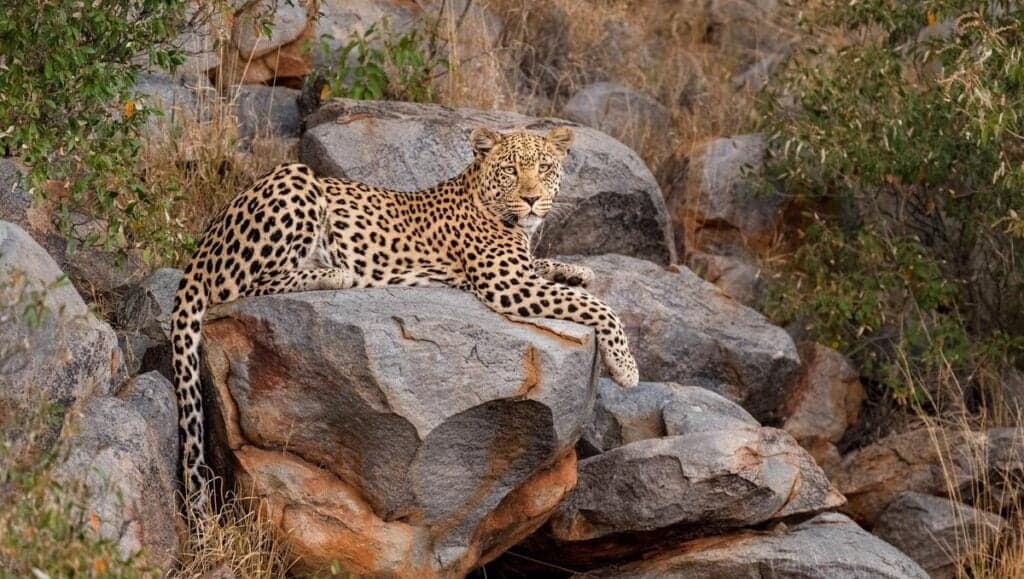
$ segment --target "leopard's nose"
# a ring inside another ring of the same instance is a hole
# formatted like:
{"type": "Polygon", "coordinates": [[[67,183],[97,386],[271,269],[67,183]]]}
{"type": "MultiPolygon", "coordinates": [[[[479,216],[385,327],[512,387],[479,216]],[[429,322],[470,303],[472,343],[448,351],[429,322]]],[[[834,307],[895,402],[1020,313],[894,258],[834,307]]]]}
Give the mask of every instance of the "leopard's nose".
{"type": "Polygon", "coordinates": [[[526,198],[525,196],[520,198],[530,206],[533,206],[535,202],[539,199],[539,196],[527,197],[526,198]]]}

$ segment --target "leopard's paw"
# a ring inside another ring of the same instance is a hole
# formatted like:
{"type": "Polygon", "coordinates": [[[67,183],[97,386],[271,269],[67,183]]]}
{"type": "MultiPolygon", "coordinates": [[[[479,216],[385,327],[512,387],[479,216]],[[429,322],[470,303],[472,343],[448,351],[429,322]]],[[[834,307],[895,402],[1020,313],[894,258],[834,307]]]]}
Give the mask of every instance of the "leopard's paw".
{"type": "Polygon", "coordinates": [[[567,272],[565,283],[570,286],[587,287],[592,282],[595,277],[594,271],[590,268],[585,266],[575,266],[571,271],[567,272]]]}

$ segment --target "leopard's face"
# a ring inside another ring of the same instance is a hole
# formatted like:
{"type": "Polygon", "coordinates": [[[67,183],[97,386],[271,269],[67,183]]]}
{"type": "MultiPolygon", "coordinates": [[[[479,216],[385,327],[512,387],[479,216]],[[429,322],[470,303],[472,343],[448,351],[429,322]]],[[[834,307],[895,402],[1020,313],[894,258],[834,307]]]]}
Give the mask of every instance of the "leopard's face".
{"type": "Polygon", "coordinates": [[[476,192],[485,208],[508,226],[518,225],[531,234],[551,210],[559,191],[562,175],[562,166],[573,139],[572,130],[566,127],[553,129],[546,137],[525,132],[500,134],[482,128],[474,130],[470,138],[476,154],[481,157],[480,173],[476,192]]]}

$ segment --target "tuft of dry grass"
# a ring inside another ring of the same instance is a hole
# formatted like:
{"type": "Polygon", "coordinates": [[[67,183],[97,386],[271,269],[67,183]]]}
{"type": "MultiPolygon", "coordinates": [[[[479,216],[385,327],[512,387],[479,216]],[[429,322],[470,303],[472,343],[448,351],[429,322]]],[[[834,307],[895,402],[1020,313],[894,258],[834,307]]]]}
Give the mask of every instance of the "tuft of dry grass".
{"type": "Polygon", "coordinates": [[[199,517],[190,512],[186,517],[187,527],[191,530],[180,551],[177,568],[170,577],[190,578],[207,576],[264,579],[283,579],[287,576],[293,560],[287,545],[277,537],[259,498],[247,495],[229,497],[217,513],[199,517]]]}
{"type": "MultiPolygon", "coordinates": [[[[1013,408],[994,400],[973,411],[962,404],[958,405],[933,399],[930,392],[941,392],[948,398],[967,400],[969,395],[947,362],[948,371],[942,374],[943,385],[938,388],[919,388],[927,397],[923,404],[914,406],[911,411],[932,435],[932,444],[937,449],[944,481],[944,494],[952,501],[969,505],[980,510],[998,514],[1006,520],[1006,524],[998,528],[984,522],[972,520],[961,512],[955,512],[957,530],[956,543],[942,545],[950,560],[957,562],[955,572],[958,579],[979,578],[1024,579],[1024,482],[1021,473],[1011,466],[1024,464],[1024,445],[1014,444],[1008,448],[996,447],[991,443],[964,446],[963,441],[972,437],[960,435],[999,427],[1011,429],[1014,439],[1024,441],[1024,415],[1019,408],[1013,408]],[[965,486],[961,473],[967,471],[975,474],[974,480],[965,486]],[[937,416],[934,408],[944,408],[937,416]]],[[[901,366],[906,380],[919,380],[908,362],[901,366]]]]}
{"type": "Polygon", "coordinates": [[[150,212],[146,219],[135,224],[137,239],[146,240],[141,244],[146,262],[156,265],[181,265],[193,251],[196,241],[210,220],[235,196],[276,165],[297,159],[294,144],[273,134],[269,128],[261,128],[255,136],[243,143],[235,110],[237,90],[223,97],[211,90],[196,88],[195,93],[199,114],[182,113],[156,119],[141,147],[138,162],[138,170],[159,210],[150,212]]]}

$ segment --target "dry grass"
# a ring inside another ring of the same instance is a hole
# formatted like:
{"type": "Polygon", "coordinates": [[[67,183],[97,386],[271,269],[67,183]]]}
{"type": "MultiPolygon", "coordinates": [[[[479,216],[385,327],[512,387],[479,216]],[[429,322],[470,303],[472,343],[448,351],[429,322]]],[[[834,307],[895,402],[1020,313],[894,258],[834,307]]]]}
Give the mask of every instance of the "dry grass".
{"type": "Polygon", "coordinates": [[[635,3],[599,0],[586,1],[552,0],[537,3],[527,0],[484,0],[464,14],[450,7],[441,17],[442,36],[447,39],[452,70],[444,79],[440,94],[443,104],[488,109],[506,109],[539,116],[559,116],[566,101],[581,87],[597,81],[613,81],[649,94],[665,105],[674,119],[671,128],[657,127],[658,134],[634,136],[639,154],[657,175],[659,164],[673,152],[688,153],[694,145],[709,138],[748,131],[753,125],[754,93],[750,89],[733,87],[733,76],[750,64],[751,54],[721,48],[710,41],[708,12],[680,2],[658,1],[635,3]],[[500,35],[486,16],[489,10],[503,22],[500,35]]]}
{"type": "Polygon", "coordinates": [[[233,111],[233,99],[203,94],[200,116],[183,115],[174,119],[162,118],[144,143],[139,158],[140,173],[163,211],[151,213],[149,220],[138,224],[149,243],[144,247],[146,262],[179,266],[192,251],[196,240],[212,217],[232,198],[277,164],[296,159],[293,145],[266,132],[254,137],[246,150],[239,147],[239,123],[233,111]]]}
{"type": "MultiPolygon", "coordinates": [[[[969,395],[950,366],[942,378],[941,388],[918,388],[929,397],[924,405],[931,408],[943,407],[947,409],[939,416],[919,406],[912,410],[932,434],[932,442],[942,460],[940,466],[945,484],[944,494],[952,501],[969,505],[980,510],[998,514],[1006,520],[1006,524],[998,528],[984,522],[972,520],[962,512],[955,512],[957,531],[956,542],[942,546],[951,560],[957,561],[956,574],[957,579],[985,578],[1024,579],[1024,473],[1010,466],[1024,464],[1024,445],[1015,444],[1008,448],[996,448],[988,444],[971,445],[963,443],[972,437],[962,435],[999,427],[1011,429],[1016,439],[1024,441],[1024,415],[1020,408],[1012,408],[995,400],[975,411],[970,411],[964,405],[942,404],[927,392],[942,392],[948,398],[967,400],[969,395]],[[973,481],[964,485],[963,472],[973,473],[973,481]]],[[[902,369],[907,380],[918,380],[909,364],[905,363],[902,369]]]]}
{"type": "Polygon", "coordinates": [[[212,573],[217,576],[259,579],[285,579],[292,561],[287,545],[276,537],[264,509],[260,508],[259,498],[249,497],[234,497],[226,500],[218,514],[202,518],[190,515],[186,521],[191,531],[187,540],[182,546],[178,559],[178,566],[171,576],[184,579],[203,576],[212,573]]]}

